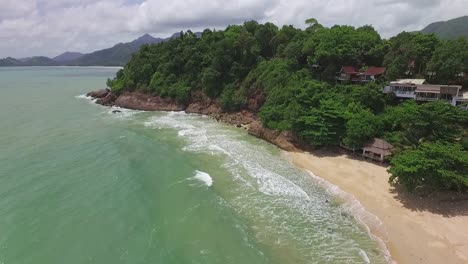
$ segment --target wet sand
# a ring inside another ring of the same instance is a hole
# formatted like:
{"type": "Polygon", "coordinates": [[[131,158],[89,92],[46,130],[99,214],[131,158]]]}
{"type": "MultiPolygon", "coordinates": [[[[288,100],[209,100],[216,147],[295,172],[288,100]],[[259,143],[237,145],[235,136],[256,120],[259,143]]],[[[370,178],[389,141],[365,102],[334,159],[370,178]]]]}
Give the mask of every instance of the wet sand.
{"type": "Polygon", "coordinates": [[[381,219],[383,226],[378,226],[375,221],[367,223],[371,232],[383,240],[391,255],[392,260],[400,264],[463,264],[468,263],[468,199],[448,196],[440,196],[429,198],[422,198],[394,188],[388,182],[389,175],[386,167],[356,158],[330,153],[318,152],[308,153],[288,152],[287,156],[295,165],[316,175],[355,197],[367,211],[381,219]]]}

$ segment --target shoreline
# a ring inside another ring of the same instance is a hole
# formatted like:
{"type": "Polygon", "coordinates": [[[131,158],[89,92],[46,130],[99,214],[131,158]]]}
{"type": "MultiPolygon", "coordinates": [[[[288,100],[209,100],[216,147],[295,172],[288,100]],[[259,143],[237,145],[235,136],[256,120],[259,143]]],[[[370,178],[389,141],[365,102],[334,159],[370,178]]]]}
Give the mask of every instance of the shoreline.
{"type": "MultiPolygon", "coordinates": [[[[348,194],[343,197],[345,202],[352,198],[356,199],[369,214],[377,217],[379,221],[362,219],[358,219],[369,228],[371,235],[375,236],[385,243],[385,248],[389,251],[391,260],[400,264],[438,264],[442,263],[459,264],[468,263],[468,224],[468,215],[464,214],[447,216],[423,210],[412,210],[408,208],[400,201],[395,198],[395,190],[388,182],[388,175],[386,168],[363,160],[352,159],[344,155],[330,155],[321,150],[313,154],[304,152],[286,152],[288,159],[297,167],[308,172],[314,178],[318,178],[336,187],[348,194]],[[380,220],[384,227],[377,226],[380,220]]],[[[468,205],[468,201],[462,201],[462,206],[468,205]]]]}
{"type": "MultiPolygon", "coordinates": [[[[351,158],[336,151],[313,150],[314,155],[303,151],[312,149],[308,145],[300,141],[289,132],[285,131],[281,132],[263,127],[255,113],[254,109],[249,109],[238,112],[224,113],[218,103],[202,95],[196,95],[190,104],[186,106],[177,105],[174,101],[138,92],[128,92],[116,96],[106,89],[89,93],[85,96],[94,98],[93,102],[106,106],[115,106],[128,109],[150,111],[181,111],[205,115],[223,123],[247,130],[249,134],[275,145],[285,151],[288,160],[297,167],[306,171],[327,189],[326,185],[339,188],[339,194],[334,194],[345,202],[351,199],[358,204],[360,212],[356,212],[355,216],[368,230],[369,236],[377,241],[389,263],[430,264],[448,263],[453,264],[459,264],[468,263],[468,226],[468,199],[460,199],[467,210],[459,214],[455,213],[433,213],[427,210],[407,207],[399,200],[395,190],[388,182],[389,175],[386,168],[368,161],[351,158]],[[364,215],[368,216],[374,220],[357,218],[364,215]],[[343,175],[351,176],[351,178],[342,177],[343,175]]],[[[430,204],[434,202],[426,198],[415,197],[430,204]]],[[[438,204],[443,207],[448,204],[438,204]]]]}

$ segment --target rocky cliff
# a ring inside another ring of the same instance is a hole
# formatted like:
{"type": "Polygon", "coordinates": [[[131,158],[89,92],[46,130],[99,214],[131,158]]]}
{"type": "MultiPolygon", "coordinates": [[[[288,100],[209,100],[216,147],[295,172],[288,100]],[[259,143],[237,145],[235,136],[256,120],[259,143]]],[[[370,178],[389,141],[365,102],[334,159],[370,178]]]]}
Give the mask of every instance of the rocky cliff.
{"type": "Polygon", "coordinates": [[[191,102],[187,105],[182,105],[175,102],[175,100],[168,98],[163,98],[146,93],[140,92],[124,92],[117,96],[107,89],[95,91],[86,94],[90,97],[97,98],[96,103],[107,106],[116,106],[129,109],[149,111],[184,111],[187,113],[193,113],[207,115],[219,121],[245,129],[252,135],[265,140],[275,145],[284,150],[291,151],[298,150],[300,146],[304,145],[289,131],[279,131],[267,128],[263,126],[255,111],[259,109],[259,99],[252,99],[247,110],[243,110],[238,112],[224,112],[218,102],[201,93],[192,94],[191,102]]]}

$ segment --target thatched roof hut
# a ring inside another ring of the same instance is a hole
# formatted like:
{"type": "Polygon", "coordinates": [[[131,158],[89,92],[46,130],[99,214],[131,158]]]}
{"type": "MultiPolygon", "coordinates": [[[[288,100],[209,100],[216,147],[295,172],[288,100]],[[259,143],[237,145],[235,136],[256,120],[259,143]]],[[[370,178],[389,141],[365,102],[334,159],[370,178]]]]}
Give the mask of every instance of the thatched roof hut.
{"type": "Polygon", "coordinates": [[[386,158],[392,155],[392,152],[394,148],[394,146],[382,139],[375,138],[371,140],[364,146],[363,151],[363,157],[366,157],[383,162],[386,158]]]}

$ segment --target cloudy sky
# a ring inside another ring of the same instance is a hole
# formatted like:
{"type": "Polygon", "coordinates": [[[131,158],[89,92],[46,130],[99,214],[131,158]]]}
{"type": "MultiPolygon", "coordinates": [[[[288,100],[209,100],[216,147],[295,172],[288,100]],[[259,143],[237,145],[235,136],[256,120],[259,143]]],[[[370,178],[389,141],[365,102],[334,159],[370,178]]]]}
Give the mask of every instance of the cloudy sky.
{"type": "Polygon", "coordinates": [[[65,51],[88,52],[112,46],[117,43],[129,41],[145,33],[149,33],[155,36],[166,37],[177,31],[189,29],[195,31],[207,28],[223,28],[229,24],[238,24],[244,21],[254,19],[261,22],[271,21],[279,25],[288,24],[303,27],[303,20],[314,16],[323,25],[347,24],[356,26],[371,24],[385,37],[390,37],[404,30],[411,31],[421,29],[431,22],[450,19],[468,14],[468,0],[299,0],[87,0],[0,0],[0,58],[8,56],[21,57],[36,55],[54,56],[65,51]]]}

